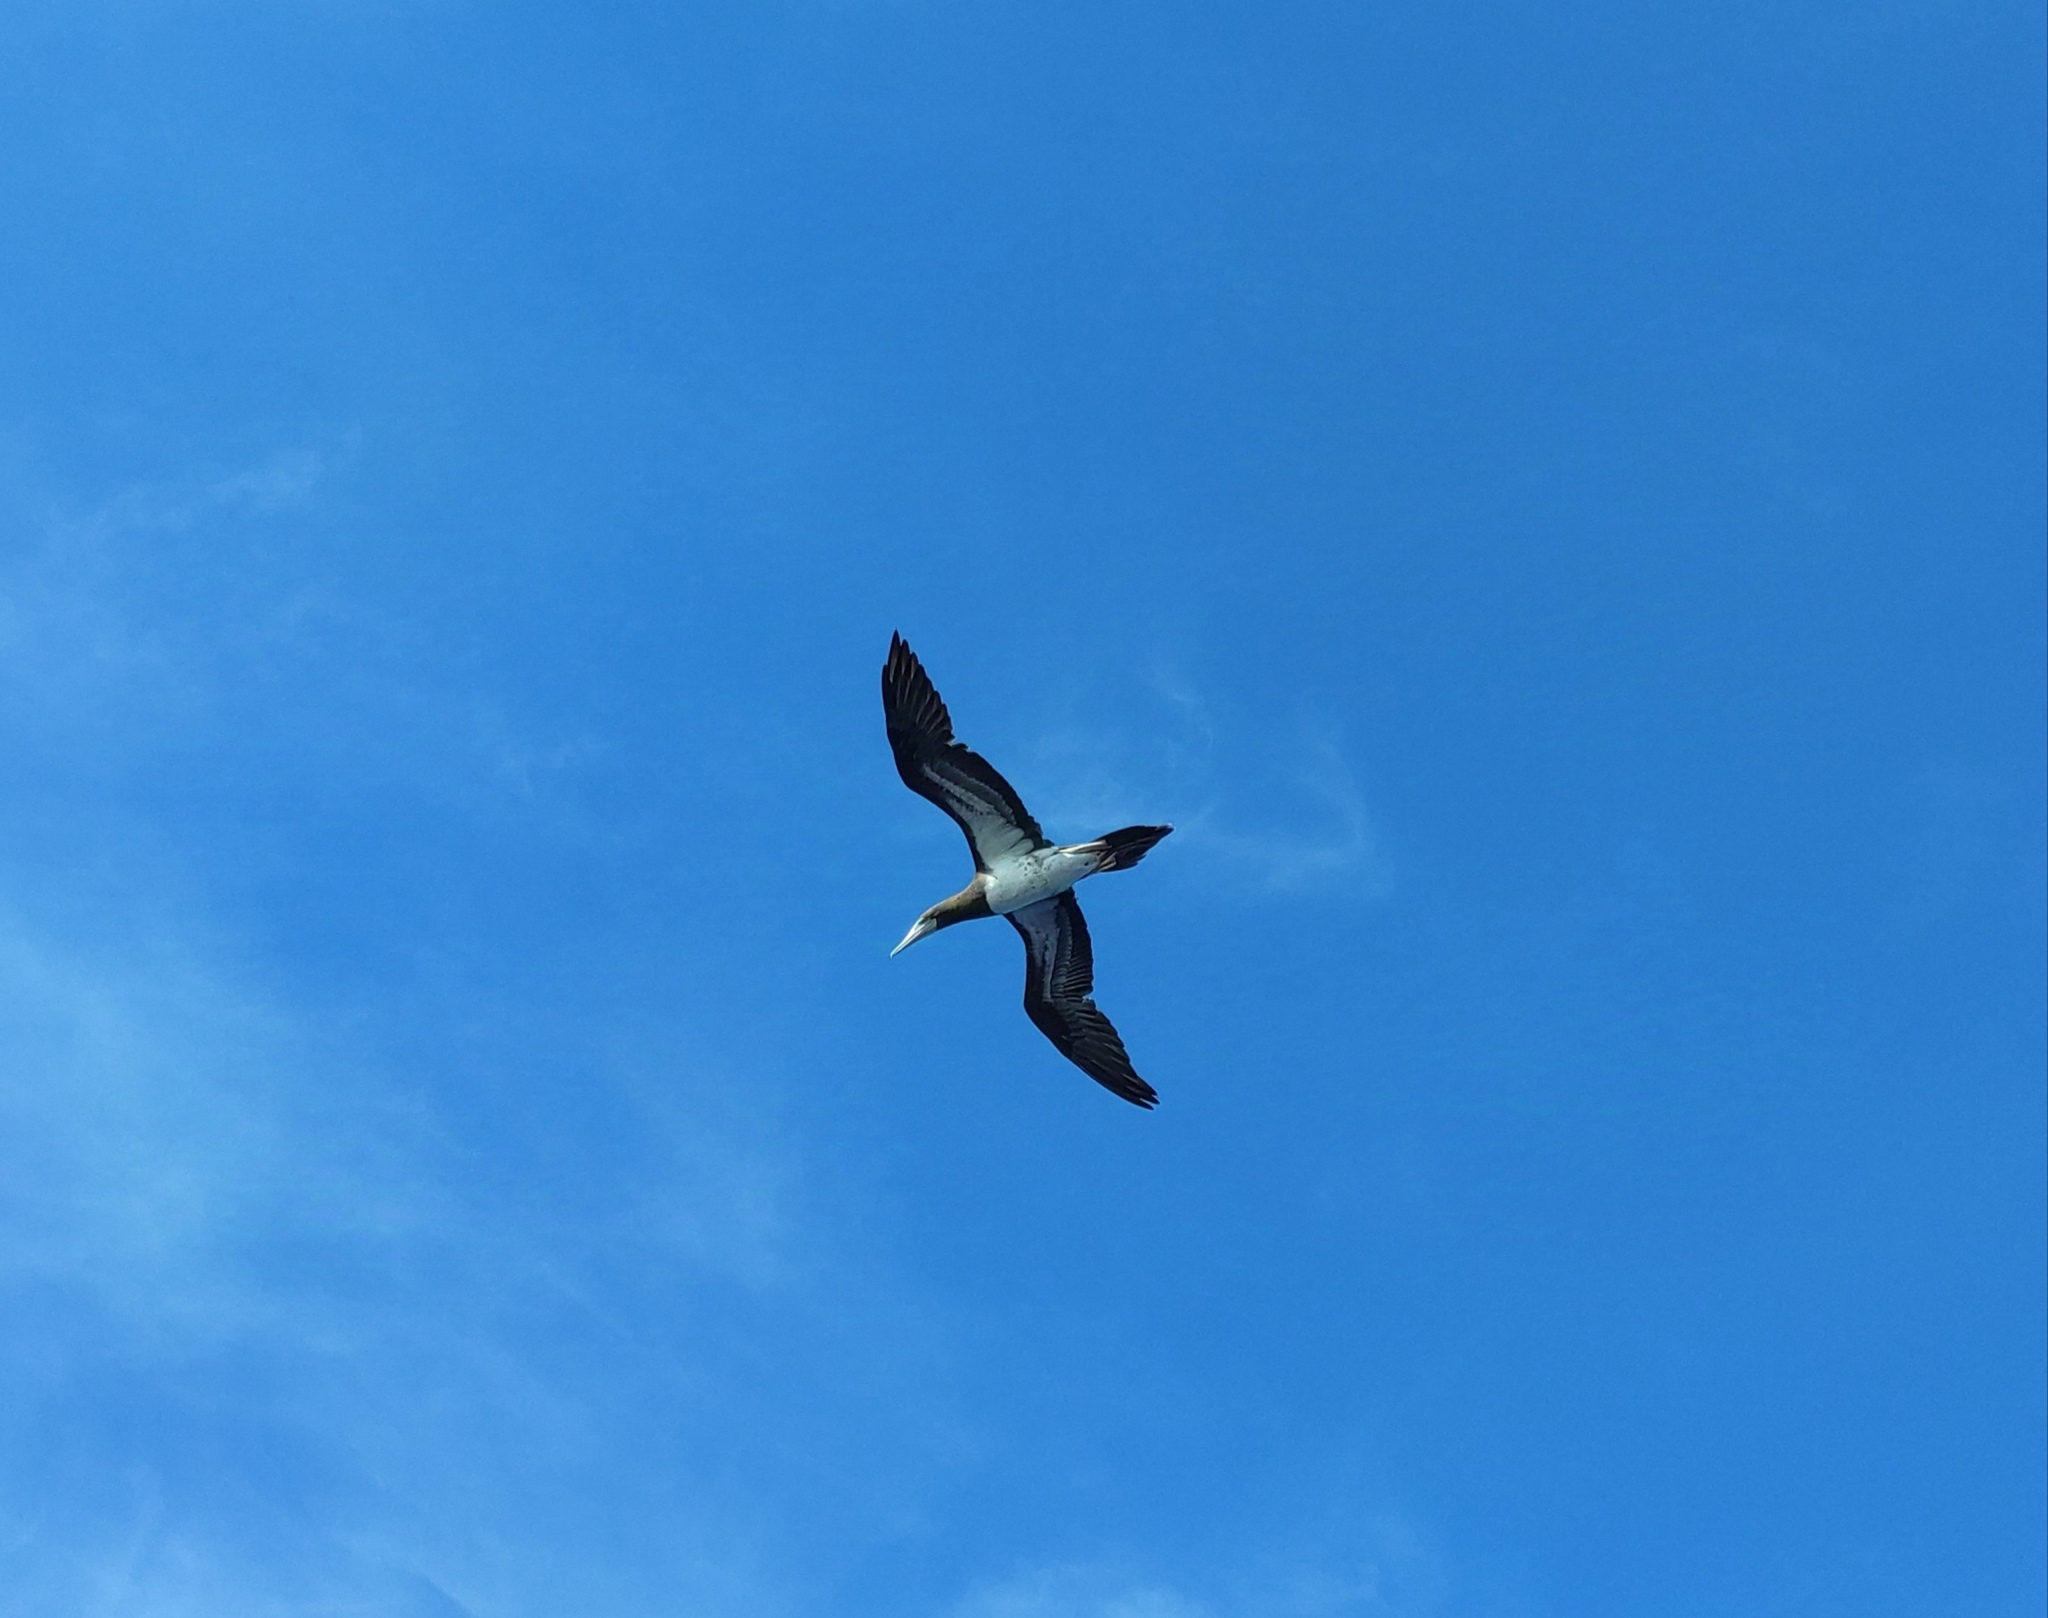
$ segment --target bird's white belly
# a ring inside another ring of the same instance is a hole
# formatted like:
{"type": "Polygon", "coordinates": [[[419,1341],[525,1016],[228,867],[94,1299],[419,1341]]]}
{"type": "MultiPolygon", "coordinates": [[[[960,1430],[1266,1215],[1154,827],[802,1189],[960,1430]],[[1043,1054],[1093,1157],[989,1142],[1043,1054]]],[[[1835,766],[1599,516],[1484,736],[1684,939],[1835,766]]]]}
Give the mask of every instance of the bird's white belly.
{"type": "Polygon", "coordinates": [[[992,912],[1002,916],[1063,892],[1099,868],[1101,858],[1055,847],[1041,849],[998,862],[990,872],[985,896],[992,912]]]}

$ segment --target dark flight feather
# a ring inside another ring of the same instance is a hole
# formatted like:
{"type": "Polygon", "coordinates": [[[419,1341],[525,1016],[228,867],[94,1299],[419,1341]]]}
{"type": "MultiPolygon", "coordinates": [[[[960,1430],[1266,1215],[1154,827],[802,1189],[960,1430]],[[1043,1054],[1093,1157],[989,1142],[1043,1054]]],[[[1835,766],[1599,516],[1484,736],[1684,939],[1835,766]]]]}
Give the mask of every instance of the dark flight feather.
{"type": "Polygon", "coordinates": [[[1012,912],[1008,918],[1026,942],[1027,959],[1024,1005],[1029,1017],[1059,1051],[1100,1084],[1139,1107],[1150,1108],[1157,1104],[1157,1091],[1136,1073],[1119,1035],[1092,999],[1093,977],[1092,948],[1085,920],[1074,894],[1070,891],[1012,912]]]}
{"type": "Polygon", "coordinates": [[[901,779],[912,790],[937,805],[961,826],[979,871],[988,872],[998,858],[1051,845],[1010,784],[985,759],[954,739],[949,712],[915,654],[899,635],[894,635],[882,676],[882,694],[888,738],[901,779]]]}

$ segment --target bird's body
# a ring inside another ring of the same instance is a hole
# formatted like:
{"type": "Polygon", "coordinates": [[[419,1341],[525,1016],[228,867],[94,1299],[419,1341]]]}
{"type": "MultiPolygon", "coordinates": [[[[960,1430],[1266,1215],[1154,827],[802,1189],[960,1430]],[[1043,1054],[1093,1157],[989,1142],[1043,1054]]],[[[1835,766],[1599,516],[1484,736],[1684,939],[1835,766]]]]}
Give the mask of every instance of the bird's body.
{"type": "Polygon", "coordinates": [[[1007,915],[1065,892],[1081,880],[1100,871],[1104,863],[1103,852],[1097,845],[1081,845],[1073,847],[1056,847],[1024,853],[999,860],[989,874],[984,895],[991,910],[998,915],[1007,915]]]}
{"type": "Polygon", "coordinates": [[[925,911],[892,954],[951,924],[996,915],[1006,916],[1026,943],[1026,1012],[1058,1049],[1099,1083],[1140,1107],[1155,1106],[1158,1094],[1134,1070],[1118,1034],[1092,1001],[1092,946],[1072,887],[1092,874],[1130,868],[1173,829],[1169,826],[1133,826],[1080,845],[1057,845],[1049,841],[1008,782],[983,759],[954,739],[949,713],[915,655],[896,635],[882,677],[883,704],[892,752],[904,784],[941,807],[962,828],[974,857],[977,871],[965,889],[925,911]]]}

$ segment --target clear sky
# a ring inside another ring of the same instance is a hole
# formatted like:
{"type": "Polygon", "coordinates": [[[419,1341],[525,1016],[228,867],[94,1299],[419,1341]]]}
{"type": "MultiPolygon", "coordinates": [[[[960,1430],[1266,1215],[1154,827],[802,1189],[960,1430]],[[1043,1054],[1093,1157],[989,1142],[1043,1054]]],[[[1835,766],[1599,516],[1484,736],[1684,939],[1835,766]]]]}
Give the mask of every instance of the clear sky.
{"type": "Polygon", "coordinates": [[[554,6],[455,0],[79,0],[9,9],[0,92],[0,1610],[20,1618],[2030,1618],[2044,1603],[2042,18],[2034,0],[1220,3],[831,0],[554,6]],[[886,957],[913,917],[969,874],[959,834],[890,769],[876,679],[892,629],[920,650],[960,725],[1063,840],[1142,820],[1180,827],[1138,871],[1089,883],[1100,997],[1164,1102],[1141,1113],[1067,1067],[1022,1016],[1017,938],[982,922],[886,957]]]}

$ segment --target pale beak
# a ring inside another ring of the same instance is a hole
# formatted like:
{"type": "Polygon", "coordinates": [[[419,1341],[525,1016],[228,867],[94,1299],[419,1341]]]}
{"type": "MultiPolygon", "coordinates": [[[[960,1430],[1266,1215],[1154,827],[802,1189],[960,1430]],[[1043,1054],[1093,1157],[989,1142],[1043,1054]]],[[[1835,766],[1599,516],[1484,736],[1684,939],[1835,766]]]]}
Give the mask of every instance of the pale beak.
{"type": "Polygon", "coordinates": [[[890,951],[891,958],[919,940],[937,930],[937,924],[928,917],[920,917],[898,945],[890,951]]]}

